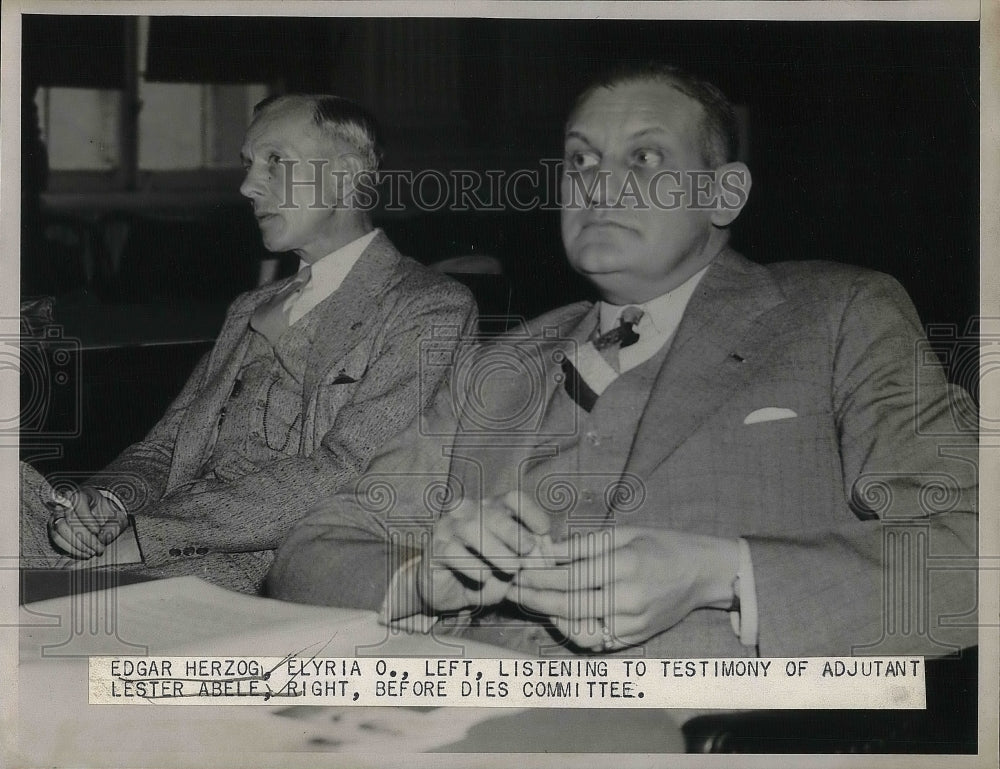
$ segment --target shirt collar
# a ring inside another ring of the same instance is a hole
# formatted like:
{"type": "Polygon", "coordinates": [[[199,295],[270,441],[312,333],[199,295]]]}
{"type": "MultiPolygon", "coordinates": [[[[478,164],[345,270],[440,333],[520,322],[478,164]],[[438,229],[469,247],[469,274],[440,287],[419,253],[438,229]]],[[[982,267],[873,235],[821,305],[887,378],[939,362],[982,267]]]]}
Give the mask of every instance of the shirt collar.
{"type": "Polygon", "coordinates": [[[644,313],[639,325],[640,333],[644,330],[651,330],[656,336],[665,336],[673,334],[679,324],[687,304],[704,274],[709,269],[707,265],[671,291],[640,304],[616,305],[601,301],[600,310],[600,327],[602,335],[617,326],[619,313],[626,307],[635,306],[642,308],[644,313]]]}
{"type": "MultiPolygon", "coordinates": [[[[310,284],[314,290],[319,289],[322,293],[325,288],[327,293],[331,293],[338,288],[368,246],[381,231],[377,228],[365,234],[316,261],[311,266],[311,273],[310,284]]],[[[300,260],[300,270],[309,263],[300,260]]]]}

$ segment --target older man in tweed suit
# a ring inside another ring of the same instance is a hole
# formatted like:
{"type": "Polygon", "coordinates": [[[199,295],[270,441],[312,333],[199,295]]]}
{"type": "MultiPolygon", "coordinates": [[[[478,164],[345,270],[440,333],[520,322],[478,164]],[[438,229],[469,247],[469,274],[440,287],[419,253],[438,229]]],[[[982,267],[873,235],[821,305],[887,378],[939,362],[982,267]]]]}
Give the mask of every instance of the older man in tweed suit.
{"type": "Polygon", "coordinates": [[[363,473],[371,457],[427,405],[439,383],[441,370],[420,365],[421,346],[426,340],[445,354],[474,315],[474,303],[467,289],[399,254],[382,232],[373,229],[366,210],[354,202],[361,176],[376,171],[381,154],[374,121],[361,107],[337,97],[294,95],[258,104],[241,153],[247,174],[240,192],[250,200],[268,250],[296,252],[302,264],[297,275],[238,297],[231,306],[215,347],[199,364],[179,396],[144,440],[130,447],[73,498],[50,513],[36,501],[44,486],[30,468],[23,466],[23,556],[59,552],[83,561],[99,555],[133,520],[146,572],[158,575],[196,574],[229,587],[255,592],[290,524],[363,473]]]}
{"type": "Polygon", "coordinates": [[[976,643],[976,430],[959,417],[975,411],[965,392],[949,386],[937,361],[915,360],[924,335],[908,297],[891,277],[853,267],[826,263],[753,264],[727,247],[727,231],[750,192],[749,171],[735,160],[734,110],[716,88],[671,68],[656,66],[615,74],[583,93],[566,126],[563,239],[571,265],[595,284],[603,301],[563,307],[459,359],[452,387],[426,412],[420,428],[398,438],[357,485],[296,526],[279,553],[268,581],[271,595],[297,601],[377,608],[389,619],[497,643],[535,654],[600,652],[659,657],[831,655],[946,652],[976,643]],[[709,186],[684,187],[697,171],[713,170],[709,186]]]}

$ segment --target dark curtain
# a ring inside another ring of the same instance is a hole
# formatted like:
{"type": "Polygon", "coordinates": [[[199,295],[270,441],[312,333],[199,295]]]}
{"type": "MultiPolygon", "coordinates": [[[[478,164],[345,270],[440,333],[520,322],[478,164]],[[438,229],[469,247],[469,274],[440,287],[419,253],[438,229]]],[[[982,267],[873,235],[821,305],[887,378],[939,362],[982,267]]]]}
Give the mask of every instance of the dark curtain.
{"type": "Polygon", "coordinates": [[[120,16],[61,16],[23,15],[22,54],[24,82],[32,87],[41,86],[119,89],[124,87],[126,74],[122,54],[125,36],[125,18],[120,16]]]}
{"type": "Polygon", "coordinates": [[[149,42],[146,65],[146,80],[163,82],[268,83],[279,81],[290,90],[322,89],[329,79],[345,27],[332,19],[236,17],[154,17],[150,19],[149,42]]]}

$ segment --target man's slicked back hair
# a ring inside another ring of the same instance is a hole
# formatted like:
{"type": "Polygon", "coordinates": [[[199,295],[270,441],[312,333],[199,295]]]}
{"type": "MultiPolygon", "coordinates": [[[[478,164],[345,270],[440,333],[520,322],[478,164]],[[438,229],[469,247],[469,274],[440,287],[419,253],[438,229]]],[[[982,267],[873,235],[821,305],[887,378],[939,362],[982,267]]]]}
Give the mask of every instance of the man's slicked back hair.
{"type": "Polygon", "coordinates": [[[703,112],[699,133],[699,147],[703,162],[711,169],[738,159],[739,143],[738,124],[735,110],[732,104],[722,91],[712,84],[693,75],[678,67],[660,62],[623,63],[591,82],[576,99],[571,114],[575,113],[595,91],[633,83],[654,82],[663,83],[672,87],[694,100],[702,106],[703,112]]]}
{"type": "Polygon", "coordinates": [[[356,150],[365,164],[366,170],[377,171],[384,155],[380,132],[374,116],[356,102],[334,95],[298,94],[283,94],[268,97],[257,104],[253,110],[253,117],[257,118],[275,107],[291,103],[297,103],[312,108],[312,119],[314,124],[330,137],[347,143],[356,150]]]}

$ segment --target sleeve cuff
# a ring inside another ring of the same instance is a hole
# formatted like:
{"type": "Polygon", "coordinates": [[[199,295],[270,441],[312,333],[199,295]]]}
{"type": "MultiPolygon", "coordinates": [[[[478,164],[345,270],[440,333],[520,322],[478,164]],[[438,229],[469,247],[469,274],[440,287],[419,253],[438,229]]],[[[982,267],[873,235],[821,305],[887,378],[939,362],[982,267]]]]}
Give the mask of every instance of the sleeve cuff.
{"type": "Polygon", "coordinates": [[[759,638],[757,597],[750,548],[748,543],[744,538],[739,538],[739,560],[737,576],[734,582],[734,594],[736,601],[736,607],[730,611],[730,618],[734,632],[739,638],[741,644],[745,646],[757,646],[759,638]]]}
{"type": "Polygon", "coordinates": [[[119,497],[111,491],[107,489],[98,487],[96,490],[115,507],[120,512],[127,512],[126,507],[119,497]]]}
{"type": "Polygon", "coordinates": [[[423,614],[421,602],[416,590],[416,572],[421,560],[421,555],[416,555],[401,565],[390,579],[386,595],[379,612],[379,620],[382,624],[411,633],[428,633],[437,621],[437,617],[423,614]]]}

